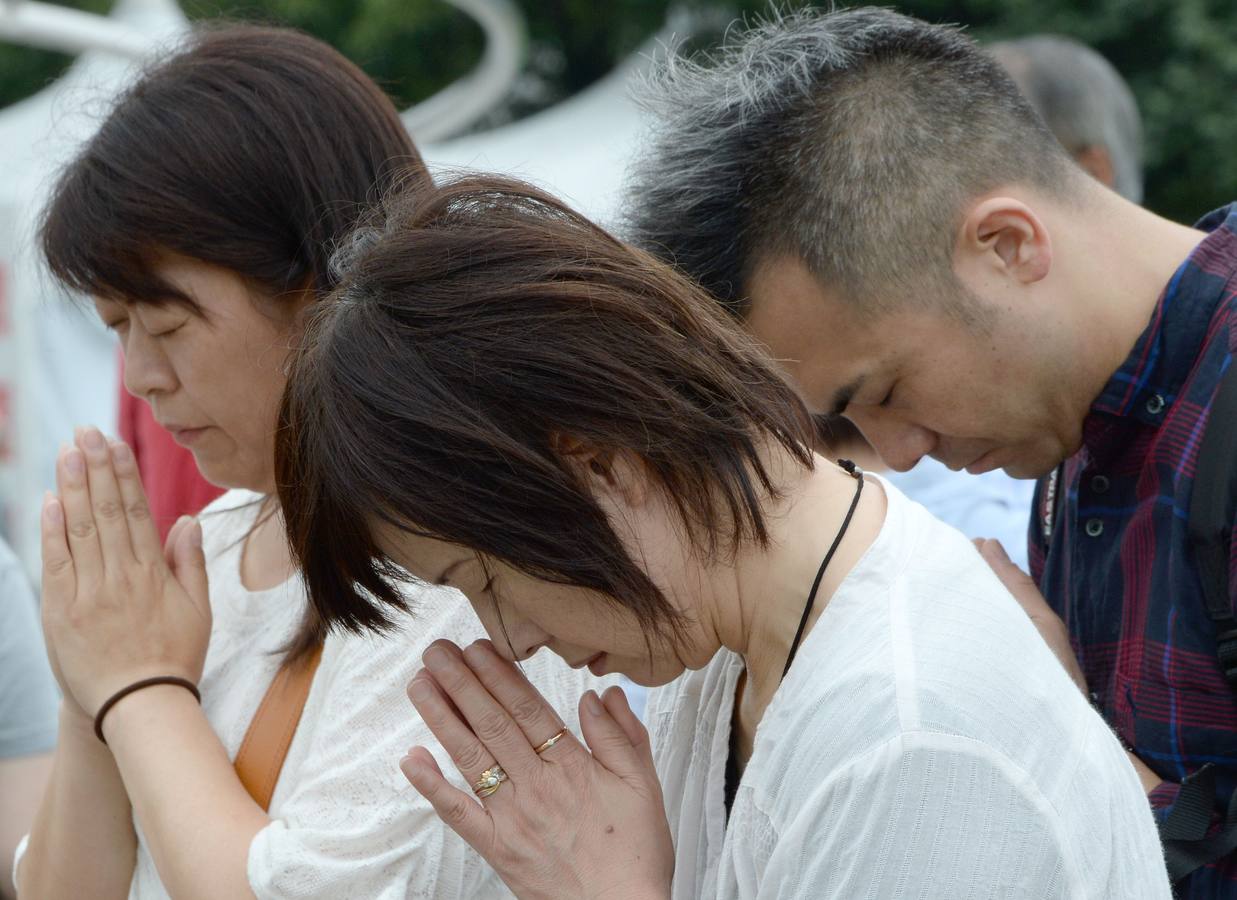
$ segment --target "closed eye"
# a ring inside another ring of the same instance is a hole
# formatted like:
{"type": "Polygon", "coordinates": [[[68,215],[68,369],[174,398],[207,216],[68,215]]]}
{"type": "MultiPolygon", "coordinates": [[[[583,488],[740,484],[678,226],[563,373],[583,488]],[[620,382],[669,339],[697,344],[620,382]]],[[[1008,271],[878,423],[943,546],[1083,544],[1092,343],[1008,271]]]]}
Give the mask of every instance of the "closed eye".
{"type": "Polygon", "coordinates": [[[170,336],[183,328],[186,323],[183,322],[173,327],[159,332],[152,333],[152,337],[160,338],[170,336]]]}
{"type": "Polygon", "coordinates": [[[896,383],[891,385],[888,392],[878,405],[883,408],[889,406],[892,400],[896,383]]]}

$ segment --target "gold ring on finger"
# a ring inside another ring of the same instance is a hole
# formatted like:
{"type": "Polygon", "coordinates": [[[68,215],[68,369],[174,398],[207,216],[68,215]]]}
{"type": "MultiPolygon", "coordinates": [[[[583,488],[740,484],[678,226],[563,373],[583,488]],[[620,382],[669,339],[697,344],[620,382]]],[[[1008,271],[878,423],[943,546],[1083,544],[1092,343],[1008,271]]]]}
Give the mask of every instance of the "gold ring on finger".
{"type": "Polygon", "coordinates": [[[483,799],[490,796],[496,792],[504,781],[509,778],[500,765],[496,764],[481,773],[473,787],[474,792],[478,797],[483,799]]]}
{"type": "Polygon", "coordinates": [[[564,727],[557,733],[541,744],[534,748],[535,752],[539,755],[543,753],[552,747],[564,737],[568,733],[568,729],[564,727]]]}

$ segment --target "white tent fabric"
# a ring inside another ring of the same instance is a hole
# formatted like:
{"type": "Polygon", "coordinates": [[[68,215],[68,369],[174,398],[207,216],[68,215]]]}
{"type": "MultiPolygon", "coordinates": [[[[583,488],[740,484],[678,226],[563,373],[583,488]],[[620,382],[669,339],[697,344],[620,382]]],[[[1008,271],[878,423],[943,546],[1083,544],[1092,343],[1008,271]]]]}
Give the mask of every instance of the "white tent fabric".
{"type": "MultiPolygon", "coordinates": [[[[11,542],[34,578],[38,573],[38,510],[43,491],[53,485],[55,451],[78,424],[95,424],[112,431],[116,429],[117,346],[89,311],[75,308],[42,271],[32,242],[38,214],[57,170],[94,130],[110,99],[135,75],[135,64],[108,53],[87,53],[81,56],[64,76],[37,94],[0,111],[0,259],[0,323],[0,368],[0,532],[11,542]]],[[[110,17],[151,37],[153,47],[184,29],[185,19],[174,0],[118,0],[110,17]]]]}
{"type": "Polygon", "coordinates": [[[425,158],[436,175],[463,170],[477,170],[515,175],[551,191],[594,220],[611,227],[617,223],[624,171],[634,152],[642,126],[642,115],[630,96],[631,79],[647,64],[648,58],[640,52],[603,79],[578,94],[546,110],[506,126],[423,148],[425,158]]]}

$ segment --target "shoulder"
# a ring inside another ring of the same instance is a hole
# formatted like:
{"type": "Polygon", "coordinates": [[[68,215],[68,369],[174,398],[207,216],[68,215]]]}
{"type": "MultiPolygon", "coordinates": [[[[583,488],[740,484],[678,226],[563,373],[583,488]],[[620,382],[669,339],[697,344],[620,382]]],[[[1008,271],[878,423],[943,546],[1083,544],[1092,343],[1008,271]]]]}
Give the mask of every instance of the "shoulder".
{"type": "Polygon", "coordinates": [[[790,863],[806,858],[813,884],[831,896],[851,896],[865,889],[884,897],[899,894],[907,872],[897,861],[916,860],[915,879],[932,887],[931,896],[1006,896],[1016,885],[1018,896],[1091,896],[1164,897],[1167,887],[1156,831],[1146,802],[1132,783],[1116,794],[1082,786],[1067,808],[1054,801],[1017,761],[989,745],[968,738],[931,732],[908,732],[900,734],[817,782],[796,780],[798,802],[783,816],[773,818],[778,835],[775,853],[790,863]]]}

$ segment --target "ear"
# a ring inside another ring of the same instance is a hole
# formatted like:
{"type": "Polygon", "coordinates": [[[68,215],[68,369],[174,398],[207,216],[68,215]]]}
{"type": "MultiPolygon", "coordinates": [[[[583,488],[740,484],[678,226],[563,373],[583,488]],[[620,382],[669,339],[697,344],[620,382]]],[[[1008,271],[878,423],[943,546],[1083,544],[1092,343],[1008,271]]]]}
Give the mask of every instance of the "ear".
{"type": "Polygon", "coordinates": [[[1115,173],[1111,156],[1106,148],[1098,145],[1092,145],[1083,148],[1074,153],[1074,158],[1081,168],[1100,182],[1110,188],[1115,187],[1115,173]]]}
{"type": "Polygon", "coordinates": [[[580,483],[605,507],[620,505],[633,509],[644,505],[648,501],[651,485],[646,463],[632,451],[607,448],[566,435],[559,434],[552,437],[552,446],[580,483]]]}
{"type": "Polygon", "coordinates": [[[1003,195],[980,200],[968,210],[958,233],[955,251],[955,266],[960,276],[970,272],[986,280],[994,275],[1026,285],[1034,284],[1047,276],[1052,265],[1052,246],[1046,227],[1030,207],[1018,200],[1003,195]]]}

